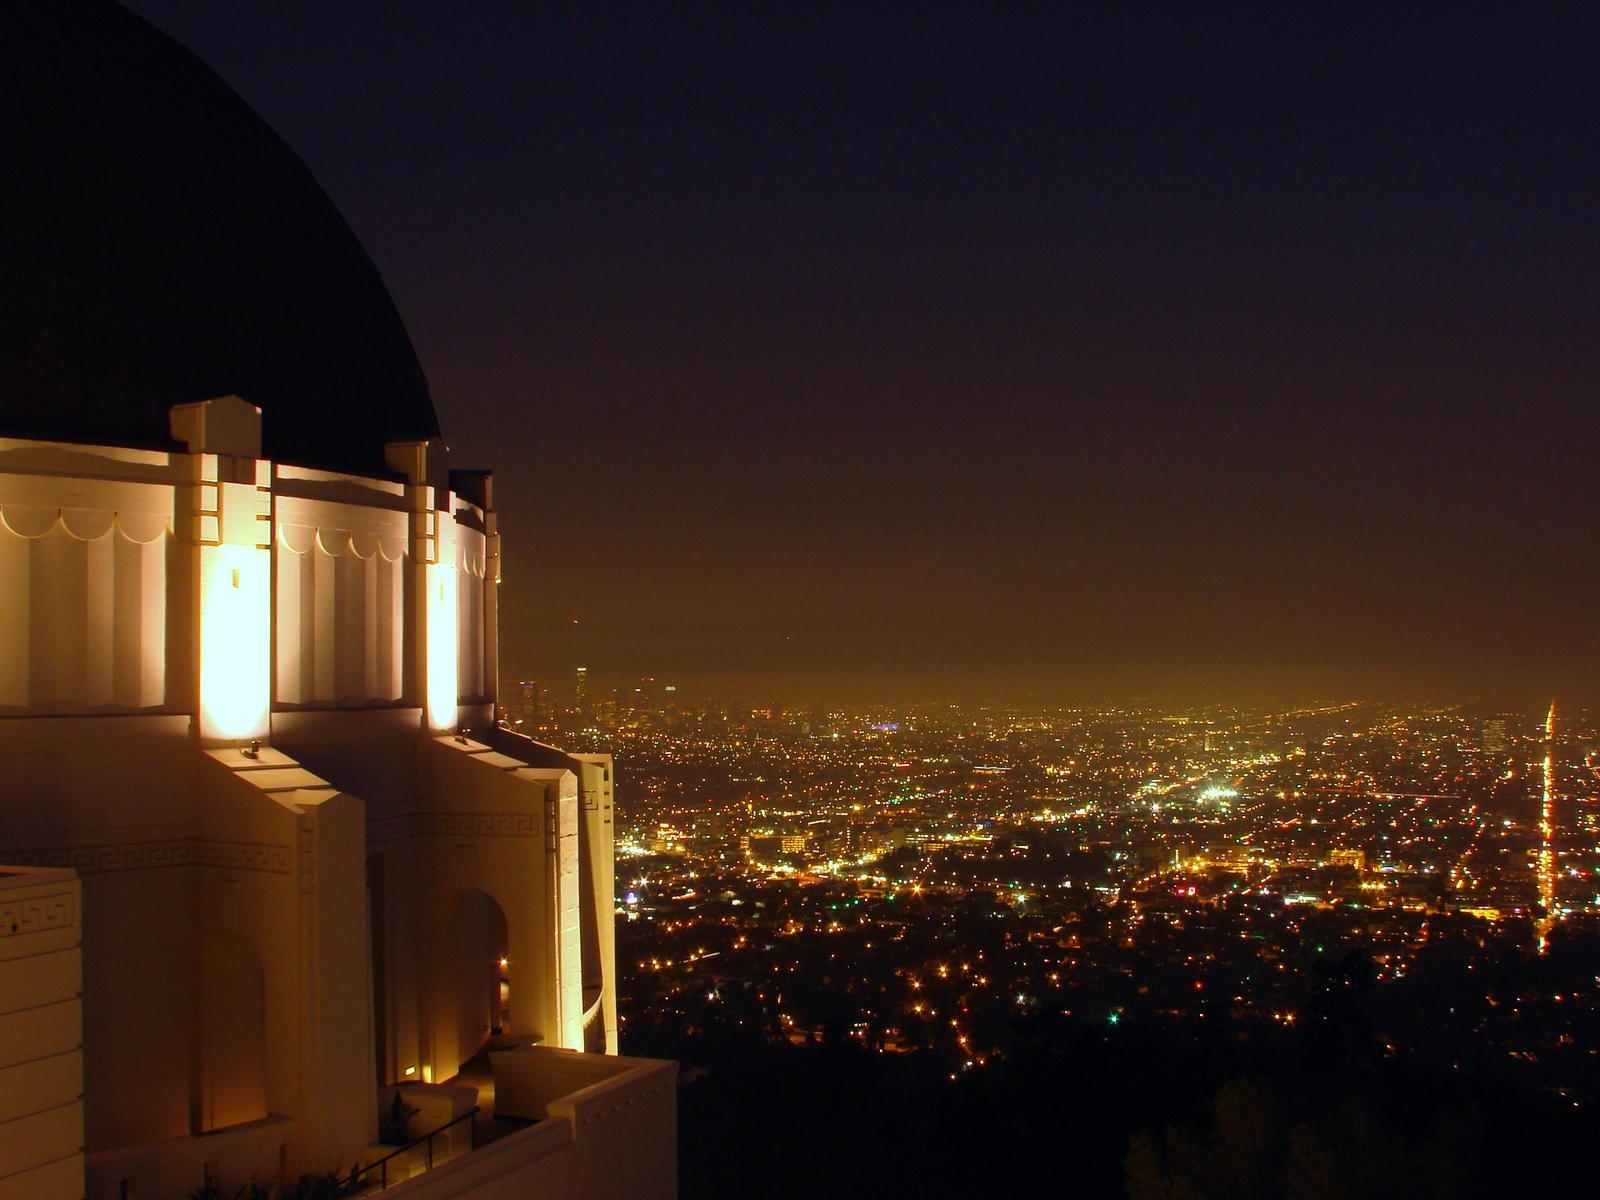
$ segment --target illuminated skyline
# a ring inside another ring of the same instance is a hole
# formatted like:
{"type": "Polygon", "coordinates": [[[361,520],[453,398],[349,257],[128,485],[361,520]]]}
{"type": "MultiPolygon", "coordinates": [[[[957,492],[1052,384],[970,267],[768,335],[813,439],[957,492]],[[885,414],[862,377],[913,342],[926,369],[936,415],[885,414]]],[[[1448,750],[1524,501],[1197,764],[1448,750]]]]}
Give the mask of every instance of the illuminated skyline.
{"type": "MultiPolygon", "coordinates": [[[[563,587],[522,589],[504,615],[507,669],[552,679],[585,662],[599,677],[648,673],[695,683],[915,698],[988,694],[1326,697],[1341,694],[1589,694],[1600,654],[1591,607],[1595,333],[1588,294],[1597,254],[1587,114],[1596,108],[1596,17],[1580,7],[1433,13],[1359,9],[993,13],[977,7],[557,11],[490,3],[468,22],[444,4],[343,5],[310,11],[144,0],[135,6],[213,62],[304,156],[366,240],[411,328],[460,466],[493,462],[515,500],[506,528],[604,548],[572,557],[563,587]],[[592,444],[583,469],[549,481],[547,448],[592,444]]],[[[532,581],[537,566],[511,552],[507,579],[532,581]]]]}
{"type": "Polygon", "coordinates": [[[1584,762],[1600,738],[1592,710],[1467,711],[1457,707],[1347,705],[1285,713],[1238,706],[1050,709],[944,706],[728,713],[642,706],[587,734],[571,711],[540,719],[545,736],[604,738],[627,766],[617,812],[625,1045],[710,1069],[700,1111],[684,1128],[685,1192],[725,1195],[750,1164],[712,1135],[748,1107],[748,1084],[716,1093],[716,1079],[764,1058],[785,1095],[812,1061],[867,1097],[850,1114],[758,1111],[759,1161],[807,1139],[831,1146],[806,1179],[810,1191],[885,1161],[886,1194],[953,1191],[940,1182],[974,1157],[991,1178],[999,1130],[942,1159],[935,1119],[909,1121],[896,1141],[871,1111],[894,1080],[896,1105],[958,1106],[965,1084],[977,1099],[965,1130],[1035,1118],[1039,1131],[1000,1159],[1047,1193],[1069,1142],[1079,1190],[1094,1195],[1296,1196],[1315,1190],[1270,1186],[1312,1123],[1336,1109],[1343,1079],[1365,1104],[1384,1093],[1387,1128],[1426,1138],[1443,1110],[1480,1132],[1420,1154],[1381,1159],[1354,1149],[1319,1160],[1322,1170],[1387,1171],[1383,1195],[1428,1191],[1404,1175],[1435,1170],[1474,1143],[1472,1197],[1549,1193],[1553,1175],[1581,1168],[1599,1085],[1591,1051],[1600,1010],[1592,967],[1600,924],[1600,794],[1584,762]],[[1215,1083],[1172,1103],[1186,1053],[1201,1077],[1220,1054],[1228,1077],[1275,1089],[1282,1108],[1304,1105],[1231,1162],[1254,1167],[1265,1185],[1247,1188],[1205,1173],[1191,1189],[1150,1187],[1151,1168],[1196,1172],[1186,1151],[1136,1134],[1178,1119],[1204,1129],[1215,1083]],[[1069,1075],[1096,1111],[1063,1113],[1069,1075]]]}

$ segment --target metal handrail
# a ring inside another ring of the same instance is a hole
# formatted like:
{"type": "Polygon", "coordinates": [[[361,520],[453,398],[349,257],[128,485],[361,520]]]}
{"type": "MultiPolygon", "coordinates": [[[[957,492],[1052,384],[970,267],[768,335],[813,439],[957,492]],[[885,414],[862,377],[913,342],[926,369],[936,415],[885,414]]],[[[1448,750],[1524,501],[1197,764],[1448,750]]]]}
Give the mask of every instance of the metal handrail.
{"type": "MultiPolygon", "coordinates": [[[[360,1180],[373,1170],[380,1170],[379,1190],[386,1190],[388,1186],[388,1161],[421,1145],[426,1145],[426,1171],[433,1170],[433,1139],[464,1121],[472,1122],[481,1109],[477,1105],[467,1112],[425,1135],[399,1147],[353,1174],[350,1179],[352,1183],[360,1180]]],[[[476,1149],[476,1133],[475,1124],[469,1125],[469,1152],[476,1149]]]]}

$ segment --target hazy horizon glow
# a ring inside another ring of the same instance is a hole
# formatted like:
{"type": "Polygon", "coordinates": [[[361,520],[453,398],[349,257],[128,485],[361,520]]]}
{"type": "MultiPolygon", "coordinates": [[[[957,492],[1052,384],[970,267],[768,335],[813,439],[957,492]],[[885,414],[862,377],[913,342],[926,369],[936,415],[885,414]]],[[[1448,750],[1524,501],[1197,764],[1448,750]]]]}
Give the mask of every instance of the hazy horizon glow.
{"type": "Polygon", "coordinates": [[[1600,107],[1600,14],[1580,8],[1454,12],[1269,9],[985,11],[982,7],[601,9],[485,4],[468,21],[442,2],[267,8],[186,0],[136,0],[134,7],[203,56],[303,155],[383,269],[427,371],[456,465],[493,468],[504,501],[503,676],[565,680],[580,661],[602,676],[801,694],[1130,696],[1587,695],[1600,672],[1594,448],[1600,441],[1594,277],[1600,258],[1590,115],[1600,107]]]}

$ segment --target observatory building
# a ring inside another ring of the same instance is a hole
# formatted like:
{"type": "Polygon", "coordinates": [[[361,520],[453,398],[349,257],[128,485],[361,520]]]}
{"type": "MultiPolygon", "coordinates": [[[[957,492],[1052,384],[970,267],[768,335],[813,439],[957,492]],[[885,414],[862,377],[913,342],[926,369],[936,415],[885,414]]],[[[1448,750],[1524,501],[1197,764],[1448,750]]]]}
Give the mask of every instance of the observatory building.
{"type": "Polygon", "coordinates": [[[490,474],[451,468],[422,370],[375,266],[298,157],[202,62],[134,15],[103,0],[17,0],[0,8],[0,512],[0,1200],[166,1200],[333,1171],[408,1198],[672,1196],[675,1189],[675,1066],[616,1056],[611,759],[536,745],[497,724],[497,602],[501,538],[490,474]]]}

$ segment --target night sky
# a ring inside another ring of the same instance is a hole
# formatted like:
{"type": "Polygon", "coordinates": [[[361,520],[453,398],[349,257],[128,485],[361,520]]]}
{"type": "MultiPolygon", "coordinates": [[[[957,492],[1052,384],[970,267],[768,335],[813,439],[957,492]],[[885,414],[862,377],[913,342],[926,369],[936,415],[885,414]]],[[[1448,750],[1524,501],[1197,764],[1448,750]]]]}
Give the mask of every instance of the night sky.
{"type": "Polygon", "coordinates": [[[604,683],[642,676],[763,699],[1271,700],[1379,696],[1589,697],[1600,674],[1600,320],[1600,21],[1586,5],[1308,6],[578,5],[137,0],[131,6],[210,62],[304,157],[380,265],[427,370],[455,464],[495,470],[507,545],[503,671],[562,686],[580,662],[604,683]]]}

